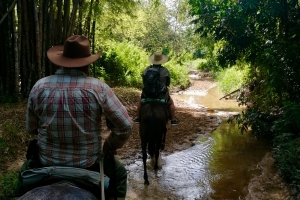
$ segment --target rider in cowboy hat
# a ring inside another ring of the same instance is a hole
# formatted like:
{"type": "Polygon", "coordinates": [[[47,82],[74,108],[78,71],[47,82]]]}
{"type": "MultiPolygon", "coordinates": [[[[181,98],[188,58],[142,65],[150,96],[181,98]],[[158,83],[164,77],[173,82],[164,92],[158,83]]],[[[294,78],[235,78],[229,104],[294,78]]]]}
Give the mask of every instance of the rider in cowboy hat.
{"type": "MultiPolygon", "coordinates": [[[[146,74],[149,69],[153,67],[153,68],[160,69],[160,81],[161,87],[164,92],[160,94],[157,98],[161,99],[165,99],[168,106],[171,121],[171,125],[174,126],[178,125],[179,123],[175,116],[175,107],[174,102],[169,94],[168,86],[170,85],[170,74],[168,69],[162,66],[162,64],[167,62],[168,61],[168,57],[161,52],[157,52],[155,53],[149,57],[148,61],[154,65],[152,65],[147,67],[144,71],[142,75],[143,79],[144,79],[146,74]]],[[[139,118],[141,106],[141,102],[140,100],[137,106],[137,117],[133,121],[138,124],[140,123],[140,119],[139,118]]],[[[141,98],[147,98],[146,93],[142,92],[141,98]]]]}
{"type": "Polygon", "coordinates": [[[37,145],[38,155],[37,166],[41,167],[46,166],[65,166],[88,169],[100,172],[98,158],[100,145],[99,136],[101,133],[101,115],[103,114],[106,118],[107,125],[111,132],[109,136],[104,143],[103,150],[105,155],[104,160],[104,173],[114,182],[109,184],[116,187],[108,189],[108,198],[116,197],[124,199],[126,195],[127,173],[123,165],[116,159],[112,156],[118,149],[122,147],[129,137],[132,131],[132,122],[125,108],[107,84],[96,78],[88,76],[89,69],[89,65],[97,60],[103,53],[91,54],[89,41],[86,37],[78,35],[73,35],[66,40],[63,46],[55,46],[50,48],[47,53],[49,60],[56,65],[61,67],[54,75],[42,78],[33,86],[28,99],[26,122],[26,128],[28,132],[38,136],[37,145]]]}

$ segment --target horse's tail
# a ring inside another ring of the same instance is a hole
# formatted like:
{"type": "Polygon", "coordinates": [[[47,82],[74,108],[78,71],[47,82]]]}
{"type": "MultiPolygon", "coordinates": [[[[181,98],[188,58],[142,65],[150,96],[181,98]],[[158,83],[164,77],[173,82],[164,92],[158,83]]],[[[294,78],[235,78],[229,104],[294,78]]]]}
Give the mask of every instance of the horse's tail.
{"type": "Polygon", "coordinates": [[[158,127],[159,127],[157,123],[158,123],[156,116],[156,114],[151,107],[151,111],[152,113],[147,119],[147,123],[149,124],[148,128],[148,132],[149,131],[147,135],[148,137],[148,150],[150,155],[153,155],[155,151],[155,147],[158,135],[158,127]]]}

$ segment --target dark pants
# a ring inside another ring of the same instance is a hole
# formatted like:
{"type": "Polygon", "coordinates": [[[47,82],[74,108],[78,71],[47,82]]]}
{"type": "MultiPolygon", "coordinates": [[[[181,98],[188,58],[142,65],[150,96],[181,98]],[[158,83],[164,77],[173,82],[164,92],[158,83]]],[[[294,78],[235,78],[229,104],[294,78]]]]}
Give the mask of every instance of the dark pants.
{"type": "MultiPolygon", "coordinates": [[[[127,172],[125,168],[116,158],[112,157],[108,158],[104,156],[104,172],[110,179],[109,186],[106,192],[106,196],[109,197],[115,197],[115,195],[119,198],[125,198],[127,190],[127,172]]],[[[95,164],[88,168],[86,169],[99,172],[100,171],[100,167],[98,162],[95,163],[95,164]]]]}

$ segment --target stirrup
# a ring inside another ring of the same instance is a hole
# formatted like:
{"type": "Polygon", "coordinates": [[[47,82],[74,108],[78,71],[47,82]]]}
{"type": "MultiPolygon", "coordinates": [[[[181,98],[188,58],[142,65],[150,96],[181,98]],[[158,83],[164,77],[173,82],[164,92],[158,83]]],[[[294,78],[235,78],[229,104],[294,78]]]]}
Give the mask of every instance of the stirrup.
{"type": "Polygon", "coordinates": [[[176,120],[171,120],[171,125],[173,126],[177,126],[180,122],[176,116],[175,119],[176,120]]]}
{"type": "Polygon", "coordinates": [[[139,124],[140,123],[140,119],[136,116],[133,120],[134,123],[139,124]]]}

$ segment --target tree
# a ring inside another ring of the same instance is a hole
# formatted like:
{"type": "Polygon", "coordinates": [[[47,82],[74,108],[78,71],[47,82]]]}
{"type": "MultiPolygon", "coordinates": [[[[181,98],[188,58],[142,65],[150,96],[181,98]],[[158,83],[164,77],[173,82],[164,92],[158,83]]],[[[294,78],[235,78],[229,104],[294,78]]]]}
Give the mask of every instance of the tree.
{"type": "Polygon", "coordinates": [[[223,41],[225,45],[219,52],[219,61],[225,66],[231,66],[236,60],[243,59],[251,64],[251,70],[250,79],[255,87],[252,87],[250,95],[241,98],[241,103],[247,105],[247,110],[236,118],[241,128],[246,129],[251,128],[253,133],[257,135],[268,136],[273,138],[274,154],[280,169],[284,177],[294,186],[300,190],[300,180],[299,175],[300,165],[298,161],[299,155],[299,137],[300,127],[294,122],[299,120],[300,81],[299,77],[300,73],[299,67],[300,63],[300,39],[299,35],[300,31],[300,9],[298,1],[290,0],[242,0],[238,1],[230,0],[188,0],[192,7],[192,14],[195,18],[194,23],[199,26],[198,31],[203,35],[212,35],[216,41],[223,41]]]}
{"type": "MultiPolygon", "coordinates": [[[[63,0],[4,0],[0,2],[0,34],[1,38],[0,43],[0,97],[7,98],[10,96],[17,100],[16,96],[18,96],[20,91],[22,96],[26,97],[33,85],[39,78],[53,74],[58,67],[51,64],[48,60],[46,54],[48,49],[54,45],[62,45],[66,38],[73,34],[84,34],[93,42],[95,38],[96,21],[101,21],[99,17],[104,8],[112,10],[116,13],[126,11],[126,9],[137,3],[132,0],[101,1],[97,0],[63,0]],[[21,85],[19,89],[19,82],[21,85]]],[[[91,44],[95,47],[95,42],[91,44]]]]}

